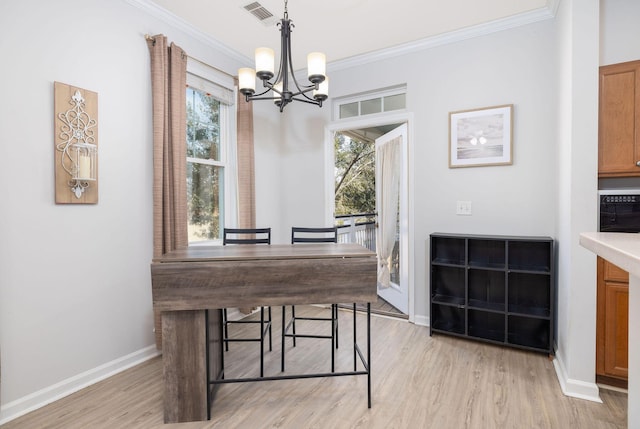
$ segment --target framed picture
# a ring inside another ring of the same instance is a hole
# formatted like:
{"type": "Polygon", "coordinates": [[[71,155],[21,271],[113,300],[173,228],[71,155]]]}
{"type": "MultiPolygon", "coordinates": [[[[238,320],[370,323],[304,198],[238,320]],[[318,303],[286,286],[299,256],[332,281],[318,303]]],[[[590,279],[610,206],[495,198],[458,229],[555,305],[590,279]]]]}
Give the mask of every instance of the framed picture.
{"type": "Polygon", "coordinates": [[[449,117],[449,168],[478,166],[507,165],[512,164],[512,120],[513,104],[462,111],[450,112],[449,117]]]}

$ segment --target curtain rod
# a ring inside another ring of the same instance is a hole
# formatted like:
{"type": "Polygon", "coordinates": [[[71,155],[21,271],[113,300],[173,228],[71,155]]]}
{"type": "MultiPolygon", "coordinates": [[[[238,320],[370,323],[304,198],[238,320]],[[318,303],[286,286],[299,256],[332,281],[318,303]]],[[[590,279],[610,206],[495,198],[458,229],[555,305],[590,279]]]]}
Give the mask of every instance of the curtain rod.
{"type": "MultiPolygon", "coordinates": [[[[203,65],[211,68],[232,78],[233,78],[237,77],[225,71],[215,67],[203,61],[191,56],[187,54],[187,58],[188,58],[199,63],[203,65]]],[[[155,42],[155,37],[148,34],[145,34],[144,36],[146,40],[155,42]]]]}

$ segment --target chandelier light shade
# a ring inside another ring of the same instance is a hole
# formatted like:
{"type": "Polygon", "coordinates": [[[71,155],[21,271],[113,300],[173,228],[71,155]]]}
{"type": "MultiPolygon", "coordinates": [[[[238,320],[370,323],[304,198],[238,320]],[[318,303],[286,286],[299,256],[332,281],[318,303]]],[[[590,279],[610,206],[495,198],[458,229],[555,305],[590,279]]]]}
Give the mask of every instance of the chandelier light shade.
{"type": "Polygon", "coordinates": [[[287,0],[285,0],[284,17],[279,23],[281,36],[281,54],[278,72],[275,75],[275,54],[273,49],[262,47],[255,49],[255,70],[250,68],[239,68],[238,73],[239,90],[244,95],[247,102],[254,100],[272,100],[282,111],[286,105],[293,101],[300,101],[320,106],[328,97],[328,79],[326,75],[326,58],[324,54],[319,52],[313,52],[307,55],[307,77],[310,84],[301,86],[295,77],[291,56],[291,32],[294,24],[288,19],[287,0]],[[256,94],[256,79],[260,79],[265,90],[256,94]]]}

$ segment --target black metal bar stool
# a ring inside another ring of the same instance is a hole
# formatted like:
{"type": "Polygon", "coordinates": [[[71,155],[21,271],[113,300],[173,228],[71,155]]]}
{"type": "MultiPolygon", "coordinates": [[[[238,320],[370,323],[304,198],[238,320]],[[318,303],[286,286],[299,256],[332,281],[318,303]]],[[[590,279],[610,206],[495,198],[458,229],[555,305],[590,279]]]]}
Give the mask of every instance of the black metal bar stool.
{"type": "MultiPolygon", "coordinates": [[[[260,321],[250,320],[228,320],[226,308],[222,310],[223,341],[225,345],[225,351],[229,350],[229,342],[260,342],[260,377],[264,377],[264,343],[265,337],[268,332],[269,344],[269,351],[272,351],[271,319],[271,307],[267,307],[267,316],[265,319],[265,306],[260,306],[260,321]],[[260,336],[255,338],[229,338],[228,326],[231,324],[260,324],[260,336]]],[[[223,245],[232,244],[271,244],[271,228],[224,228],[223,241],[223,245]]]]}
{"type": "MultiPolygon", "coordinates": [[[[287,324],[286,319],[286,306],[282,306],[282,336],[281,371],[285,371],[285,341],[287,337],[293,338],[293,347],[296,347],[296,338],[322,338],[331,340],[331,371],[335,372],[335,351],[338,347],[338,308],[337,304],[331,304],[331,317],[304,317],[296,316],[295,311],[295,306],[291,305],[291,317],[287,324]],[[321,335],[305,334],[296,332],[296,322],[301,320],[312,321],[331,322],[331,328],[330,335],[321,335]]],[[[292,227],[291,243],[337,243],[337,227],[320,228],[292,227]]]]}

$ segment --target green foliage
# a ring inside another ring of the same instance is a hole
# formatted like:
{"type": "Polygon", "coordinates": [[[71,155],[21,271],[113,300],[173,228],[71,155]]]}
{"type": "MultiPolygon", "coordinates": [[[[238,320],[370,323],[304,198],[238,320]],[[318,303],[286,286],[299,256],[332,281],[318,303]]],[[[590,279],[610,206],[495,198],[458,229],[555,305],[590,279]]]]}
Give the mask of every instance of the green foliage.
{"type": "Polygon", "coordinates": [[[193,88],[187,88],[187,157],[206,159],[219,160],[220,148],[220,102],[209,95],[193,88]]]}
{"type": "Polygon", "coordinates": [[[375,213],[375,144],[352,139],[342,134],[337,133],[334,141],[335,157],[335,197],[336,215],[362,213],[375,213]]]}

